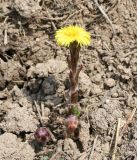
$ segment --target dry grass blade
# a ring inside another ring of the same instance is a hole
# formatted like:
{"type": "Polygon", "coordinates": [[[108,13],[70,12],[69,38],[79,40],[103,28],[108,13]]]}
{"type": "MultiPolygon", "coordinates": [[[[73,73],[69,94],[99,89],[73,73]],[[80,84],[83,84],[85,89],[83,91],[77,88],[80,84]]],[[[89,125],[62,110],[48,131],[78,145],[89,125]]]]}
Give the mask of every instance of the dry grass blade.
{"type": "Polygon", "coordinates": [[[115,158],[117,150],[117,146],[119,138],[119,134],[120,128],[121,119],[119,117],[118,121],[116,133],[115,142],[114,149],[112,155],[112,160],[115,160],[115,158]]]}
{"type": "MultiPolygon", "coordinates": [[[[57,29],[57,28],[54,22],[51,20],[51,23],[54,30],[55,32],[57,29]]],[[[52,18],[52,17],[49,11],[48,12],[48,8],[47,10],[46,13],[47,11],[48,18],[52,18]]]]}
{"type": "Polygon", "coordinates": [[[81,9],[77,11],[68,16],[66,20],[61,24],[64,25],[65,25],[67,21],[75,15],[83,11],[83,9],[81,9]]]}
{"type": "Polygon", "coordinates": [[[94,1],[96,5],[100,11],[110,24],[112,28],[113,32],[113,36],[114,34],[115,36],[116,32],[112,23],[110,19],[103,9],[101,8],[98,2],[98,0],[94,0],[94,1]]]}
{"type": "Polygon", "coordinates": [[[126,123],[125,124],[122,129],[120,134],[119,141],[119,143],[124,133],[128,127],[128,126],[132,121],[134,116],[137,109],[137,107],[135,107],[129,116],[126,123]]]}
{"type": "Polygon", "coordinates": [[[41,125],[43,125],[42,118],[40,111],[40,109],[36,101],[34,101],[34,102],[38,115],[41,125]]]}
{"type": "Polygon", "coordinates": [[[98,135],[97,135],[94,140],[93,146],[89,157],[89,160],[93,160],[92,159],[96,145],[98,137],[98,135]]]}
{"type": "Polygon", "coordinates": [[[62,155],[66,156],[66,154],[62,151],[58,151],[49,159],[51,160],[55,160],[58,155],[62,155]]]}

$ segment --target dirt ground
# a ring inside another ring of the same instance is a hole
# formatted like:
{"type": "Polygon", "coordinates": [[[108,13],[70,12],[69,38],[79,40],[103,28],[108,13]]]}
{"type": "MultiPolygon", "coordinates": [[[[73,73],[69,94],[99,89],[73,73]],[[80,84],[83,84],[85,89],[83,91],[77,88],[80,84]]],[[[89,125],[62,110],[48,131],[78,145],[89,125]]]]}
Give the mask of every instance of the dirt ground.
{"type": "Polygon", "coordinates": [[[137,114],[135,113],[137,105],[137,0],[41,0],[0,0],[0,160],[97,160],[137,160],[137,114]],[[90,47],[83,47],[80,52],[80,64],[84,65],[83,71],[81,72],[79,82],[79,102],[81,114],[79,120],[78,137],[64,138],[65,127],[64,122],[67,115],[67,107],[65,100],[64,93],[69,89],[68,80],[68,70],[66,60],[66,56],[69,50],[56,44],[54,36],[57,29],[69,25],[76,25],[80,25],[90,32],[92,41],[90,47]],[[43,146],[37,143],[34,138],[34,132],[40,126],[39,115],[37,112],[36,107],[42,112],[42,119],[43,123],[53,134],[52,140],[43,146]],[[118,139],[116,134],[119,133],[118,139]]]}

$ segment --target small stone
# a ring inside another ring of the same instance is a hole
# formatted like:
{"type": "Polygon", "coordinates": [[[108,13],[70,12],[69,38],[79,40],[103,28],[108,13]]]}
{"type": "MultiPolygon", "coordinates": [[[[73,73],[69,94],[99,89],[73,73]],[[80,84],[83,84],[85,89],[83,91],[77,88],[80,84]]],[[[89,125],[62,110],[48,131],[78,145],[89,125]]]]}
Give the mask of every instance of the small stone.
{"type": "Polygon", "coordinates": [[[27,66],[31,67],[33,64],[34,63],[30,60],[29,59],[26,63],[27,66]]]}
{"type": "Polygon", "coordinates": [[[39,42],[40,40],[40,38],[36,38],[36,41],[39,42]]]}
{"type": "Polygon", "coordinates": [[[108,99],[106,99],[106,104],[109,104],[110,102],[110,100],[108,99]]]}
{"type": "Polygon", "coordinates": [[[117,94],[116,92],[112,94],[112,98],[117,98],[118,96],[118,92],[117,94]]]}
{"type": "Polygon", "coordinates": [[[113,65],[109,65],[108,68],[109,71],[113,71],[114,68],[113,65]]]}
{"type": "Polygon", "coordinates": [[[105,80],[105,84],[107,87],[111,87],[110,88],[115,86],[115,84],[116,84],[114,79],[110,78],[109,78],[105,80]]]}
{"type": "Polygon", "coordinates": [[[130,76],[126,75],[122,75],[122,78],[128,80],[130,79],[130,76]]]}

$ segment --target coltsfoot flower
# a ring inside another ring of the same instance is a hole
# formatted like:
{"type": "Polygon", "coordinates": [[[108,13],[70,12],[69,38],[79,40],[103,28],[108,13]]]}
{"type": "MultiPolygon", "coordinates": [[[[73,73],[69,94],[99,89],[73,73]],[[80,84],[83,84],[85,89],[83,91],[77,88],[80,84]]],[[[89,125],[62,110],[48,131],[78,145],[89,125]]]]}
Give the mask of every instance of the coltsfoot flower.
{"type": "Polygon", "coordinates": [[[69,133],[73,133],[76,129],[78,126],[78,120],[77,116],[73,115],[69,115],[71,116],[67,117],[66,122],[66,126],[67,130],[69,133]]]}
{"type": "Polygon", "coordinates": [[[58,30],[56,32],[55,38],[58,44],[58,45],[63,46],[70,46],[71,43],[76,42],[81,46],[83,45],[87,45],[86,46],[90,44],[90,33],[88,32],[84,29],[78,26],[67,26],[69,27],[65,27],[58,30]]]}
{"type": "Polygon", "coordinates": [[[51,138],[51,137],[47,129],[43,127],[41,127],[37,129],[34,135],[35,139],[40,143],[44,143],[49,141],[51,138]]]}

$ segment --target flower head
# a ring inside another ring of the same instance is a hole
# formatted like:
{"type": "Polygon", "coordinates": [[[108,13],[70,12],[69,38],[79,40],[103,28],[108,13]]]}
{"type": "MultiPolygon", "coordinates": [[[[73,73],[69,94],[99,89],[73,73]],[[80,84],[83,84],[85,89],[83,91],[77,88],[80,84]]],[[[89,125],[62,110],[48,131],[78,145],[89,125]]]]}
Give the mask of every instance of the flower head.
{"type": "Polygon", "coordinates": [[[51,138],[49,133],[47,129],[42,127],[41,127],[37,129],[34,135],[35,139],[39,142],[41,143],[48,142],[51,138]]]}
{"type": "Polygon", "coordinates": [[[71,116],[67,117],[66,122],[66,127],[68,132],[73,133],[76,129],[78,126],[78,118],[74,115],[69,115],[71,116]]]}
{"type": "Polygon", "coordinates": [[[82,28],[78,26],[70,26],[62,28],[57,31],[56,32],[55,38],[58,44],[62,46],[69,46],[71,43],[76,41],[80,46],[85,45],[89,45],[90,43],[90,33],[86,31],[82,28]]]}

